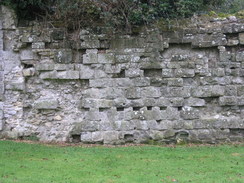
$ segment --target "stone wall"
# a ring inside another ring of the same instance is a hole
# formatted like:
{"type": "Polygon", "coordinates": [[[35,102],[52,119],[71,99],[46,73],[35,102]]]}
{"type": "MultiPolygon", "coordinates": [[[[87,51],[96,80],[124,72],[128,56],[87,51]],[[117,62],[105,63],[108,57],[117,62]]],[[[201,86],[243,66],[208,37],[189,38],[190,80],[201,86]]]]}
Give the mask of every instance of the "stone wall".
{"type": "Polygon", "coordinates": [[[215,19],[210,22],[200,23],[194,22],[183,28],[178,28],[173,31],[166,31],[160,26],[154,28],[146,29],[135,35],[116,35],[104,30],[94,32],[90,30],[82,30],[70,37],[63,28],[46,28],[36,22],[29,22],[29,25],[16,27],[16,19],[13,13],[2,6],[0,16],[0,137],[5,138],[37,138],[44,141],[66,141],[75,142],[117,144],[130,142],[141,143],[152,142],[167,143],[187,141],[193,142],[243,141],[244,132],[244,23],[234,17],[227,19],[215,19]]]}

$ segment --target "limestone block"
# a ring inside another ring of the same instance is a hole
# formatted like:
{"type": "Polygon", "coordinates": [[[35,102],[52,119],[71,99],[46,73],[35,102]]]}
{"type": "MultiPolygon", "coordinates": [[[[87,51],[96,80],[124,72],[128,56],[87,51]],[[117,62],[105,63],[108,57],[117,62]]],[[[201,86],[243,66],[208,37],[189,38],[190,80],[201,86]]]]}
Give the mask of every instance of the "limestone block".
{"type": "Polygon", "coordinates": [[[72,50],[70,49],[61,49],[57,51],[54,56],[54,61],[57,63],[71,63],[73,59],[73,57],[72,50]]]}
{"type": "Polygon", "coordinates": [[[167,107],[167,108],[166,110],[161,112],[161,119],[175,120],[179,119],[180,115],[178,114],[180,114],[177,108],[171,107],[167,107]]]}
{"type": "Polygon", "coordinates": [[[174,75],[173,70],[171,69],[162,69],[162,77],[167,78],[173,77],[174,75]]]}
{"type": "Polygon", "coordinates": [[[240,96],[244,96],[244,86],[237,86],[237,95],[240,96]]]}
{"type": "Polygon", "coordinates": [[[81,42],[80,45],[80,47],[78,48],[83,49],[91,49],[100,48],[100,41],[97,39],[89,39],[91,40],[86,40],[81,42]]]}
{"type": "Polygon", "coordinates": [[[141,97],[141,89],[136,87],[130,87],[132,88],[127,88],[125,94],[126,98],[131,99],[136,99],[141,97]]]}
{"type": "Polygon", "coordinates": [[[133,81],[131,79],[127,78],[115,78],[114,81],[114,86],[119,87],[129,87],[133,86],[133,81]]]}
{"type": "Polygon", "coordinates": [[[236,61],[239,62],[244,62],[244,51],[240,51],[236,53],[236,61]]]}
{"type": "Polygon", "coordinates": [[[161,92],[163,96],[172,97],[190,97],[191,93],[190,94],[191,88],[186,86],[185,86],[183,87],[170,87],[166,88],[166,92],[163,87],[162,89],[161,87],[161,92]]]}
{"type": "Polygon", "coordinates": [[[22,72],[24,77],[34,76],[35,74],[35,69],[33,68],[26,68],[28,69],[23,69],[23,71],[22,72]]]}
{"type": "Polygon", "coordinates": [[[111,108],[113,105],[114,104],[112,100],[100,99],[85,98],[81,100],[80,107],[87,108],[97,108],[95,109],[102,108],[111,108]]]}
{"type": "Polygon", "coordinates": [[[104,132],[96,131],[97,132],[92,132],[92,142],[103,142],[104,138],[104,132]]]}
{"type": "Polygon", "coordinates": [[[225,52],[220,51],[219,56],[220,54],[220,61],[223,62],[230,62],[232,58],[232,53],[228,51],[223,51],[225,52]]]}
{"type": "Polygon", "coordinates": [[[90,68],[89,66],[83,65],[79,65],[80,79],[90,79],[95,77],[95,70],[90,68]]]}
{"type": "Polygon", "coordinates": [[[98,63],[105,63],[103,64],[110,63],[114,63],[115,62],[115,58],[114,54],[108,53],[110,54],[103,53],[99,53],[98,56],[98,63]]]}
{"type": "Polygon", "coordinates": [[[24,91],[25,89],[25,85],[24,78],[18,78],[18,80],[15,80],[8,83],[6,83],[5,89],[7,90],[20,91],[24,91]]]}
{"type": "Polygon", "coordinates": [[[105,79],[93,79],[89,80],[89,86],[92,87],[98,88],[111,87],[115,85],[114,83],[114,79],[107,78],[109,79],[103,78],[105,79]]]}
{"type": "MultiPolygon", "coordinates": [[[[170,106],[170,103],[169,99],[161,97],[158,99],[156,99],[155,104],[156,106],[161,107],[165,107],[170,106]]],[[[153,106],[152,104],[151,106],[153,106]]]]}
{"type": "Polygon", "coordinates": [[[185,100],[184,104],[185,106],[196,107],[200,107],[205,106],[205,100],[204,99],[196,98],[189,98],[185,100]]]}
{"type": "Polygon", "coordinates": [[[237,98],[234,96],[223,96],[225,97],[221,97],[220,96],[219,101],[220,106],[230,106],[237,105],[237,98]]]}
{"type": "Polygon", "coordinates": [[[236,96],[237,94],[237,86],[233,85],[227,85],[229,86],[225,86],[225,95],[228,96],[236,96]]]}
{"type": "Polygon", "coordinates": [[[180,77],[184,78],[185,77],[189,78],[190,77],[194,77],[195,75],[195,70],[193,69],[175,69],[175,75],[176,77],[180,77]]]}
{"type": "Polygon", "coordinates": [[[217,85],[213,86],[200,86],[196,88],[193,88],[192,91],[192,96],[195,97],[201,97],[199,98],[206,97],[214,97],[223,96],[225,94],[225,90],[224,86],[220,86],[217,85]]]}
{"type": "Polygon", "coordinates": [[[34,53],[30,50],[22,50],[20,54],[20,59],[21,61],[26,60],[31,60],[35,59],[34,53]]]}
{"type": "Polygon", "coordinates": [[[168,86],[175,86],[179,87],[183,86],[183,79],[181,78],[169,78],[171,79],[167,79],[168,83],[168,86]]]}
{"type": "Polygon", "coordinates": [[[184,98],[181,98],[177,97],[175,98],[171,98],[169,99],[171,106],[175,107],[179,107],[183,106],[184,100],[184,98]]]}
{"type": "Polygon", "coordinates": [[[131,77],[129,78],[139,77],[143,76],[143,70],[137,69],[132,69],[128,68],[130,69],[125,70],[125,77],[131,77]]]}
{"type": "Polygon", "coordinates": [[[239,33],[239,41],[241,45],[244,45],[244,33],[239,33]]]}
{"type": "Polygon", "coordinates": [[[135,78],[131,79],[131,80],[133,84],[133,86],[139,87],[143,87],[150,86],[150,78],[135,78]]]}
{"type": "Polygon", "coordinates": [[[200,114],[198,110],[188,106],[184,106],[182,109],[181,114],[180,114],[183,119],[187,120],[198,119],[200,116],[200,114]]]}
{"type": "Polygon", "coordinates": [[[40,99],[36,101],[35,100],[34,107],[36,109],[57,109],[59,105],[57,100],[55,99],[50,98],[46,98],[44,99],[40,99]]]}
{"type": "Polygon", "coordinates": [[[72,64],[54,64],[54,70],[58,71],[73,70],[74,70],[74,66],[76,65],[72,64]]]}
{"type": "Polygon", "coordinates": [[[171,61],[186,61],[190,58],[189,57],[188,55],[184,55],[178,54],[180,55],[176,54],[178,55],[172,55],[171,61]]]}
{"type": "Polygon", "coordinates": [[[200,34],[196,35],[194,41],[193,39],[192,46],[195,47],[205,47],[222,46],[227,44],[227,42],[226,35],[225,35],[221,33],[214,33],[210,35],[206,34],[200,34]]]}
{"type": "Polygon", "coordinates": [[[52,63],[41,63],[39,64],[38,64],[35,66],[36,70],[41,71],[50,71],[54,70],[55,65],[52,63]]]}
{"type": "Polygon", "coordinates": [[[80,72],[78,71],[60,71],[62,72],[57,72],[57,79],[79,79],[80,77],[80,72]]]}
{"type": "Polygon", "coordinates": [[[161,96],[160,88],[154,87],[144,87],[143,89],[142,87],[141,93],[142,97],[155,98],[157,98],[161,96]]]}
{"type": "Polygon", "coordinates": [[[81,142],[85,143],[89,143],[92,142],[92,132],[82,132],[80,137],[81,141],[81,142]]]}
{"type": "Polygon", "coordinates": [[[115,62],[118,63],[126,63],[131,61],[133,56],[131,55],[115,55],[115,62]]]}
{"type": "Polygon", "coordinates": [[[98,63],[98,57],[97,53],[87,53],[83,55],[83,64],[94,64],[98,63]]]}
{"type": "Polygon", "coordinates": [[[118,143],[119,137],[119,132],[115,131],[108,131],[104,132],[103,136],[104,140],[104,144],[114,144],[118,143]]]}
{"type": "Polygon", "coordinates": [[[5,15],[1,18],[3,18],[2,27],[4,29],[14,29],[16,28],[17,20],[16,13],[15,15],[14,10],[2,5],[0,8],[1,8],[2,14],[5,15]]]}
{"type": "Polygon", "coordinates": [[[57,75],[57,71],[52,71],[50,72],[44,72],[40,74],[40,78],[43,79],[57,79],[58,78],[57,75]]]}
{"type": "Polygon", "coordinates": [[[30,33],[27,33],[25,34],[20,37],[20,41],[24,43],[31,43],[35,40],[34,39],[33,37],[35,36],[28,34],[30,33]]]}
{"type": "Polygon", "coordinates": [[[36,43],[32,43],[32,49],[45,49],[45,43],[43,42],[34,42],[36,43]]]}

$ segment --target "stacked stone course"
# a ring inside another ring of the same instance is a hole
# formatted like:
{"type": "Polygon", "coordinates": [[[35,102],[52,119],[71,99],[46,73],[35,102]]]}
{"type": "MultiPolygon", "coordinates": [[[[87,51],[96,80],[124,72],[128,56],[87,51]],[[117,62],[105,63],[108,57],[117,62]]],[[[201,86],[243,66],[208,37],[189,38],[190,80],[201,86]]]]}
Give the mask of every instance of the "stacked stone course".
{"type": "Polygon", "coordinates": [[[64,29],[44,28],[35,22],[26,27],[16,27],[15,16],[3,6],[1,10],[5,12],[0,19],[0,84],[1,88],[0,117],[0,137],[22,138],[35,136],[44,141],[79,141],[85,143],[95,143],[118,144],[130,142],[140,143],[151,142],[167,143],[184,141],[193,142],[243,141],[244,132],[244,23],[240,20],[233,21],[225,20],[202,24],[192,24],[187,27],[170,32],[157,28],[145,29],[137,35],[115,35],[111,36],[107,33],[93,33],[87,30],[80,31],[79,38],[67,41],[64,29]]]}

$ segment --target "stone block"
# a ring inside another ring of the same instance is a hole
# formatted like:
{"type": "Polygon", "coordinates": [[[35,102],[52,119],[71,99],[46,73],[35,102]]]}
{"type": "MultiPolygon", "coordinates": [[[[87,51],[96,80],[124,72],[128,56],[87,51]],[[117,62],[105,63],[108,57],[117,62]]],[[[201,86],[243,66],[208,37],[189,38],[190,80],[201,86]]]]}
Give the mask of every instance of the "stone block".
{"type": "Polygon", "coordinates": [[[28,77],[36,75],[35,74],[35,69],[33,68],[26,68],[28,69],[23,69],[23,71],[22,72],[24,77],[28,77]]]}
{"type": "Polygon", "coordinates": [[[143,87],[150,86],[150,78],[134,78],[132,79],[131,80],[133,85],[137,87],[143,87]]]}
{"type": "Polygon", "coordinates": [[[179,107],[183,106],[184,100],[184,98],[181,98],[177,97],[175,98],[171,98],[169,99],[171,106],[175,107],[179,107]]]}
{"type": "Polygon", "coordinates": [[[97,108],[95,109],[102,108],[110,108],[112,107],[114,103],[113,100],[100,99],[84,98],[86,99],[82,99],[80,105],[81,108],[97,108]]]}
{"type": "Polygon", "coordinates": [[[36,43],[32,43],[32,49],[45,49],[45,43],[43,42],[34,42],[36,43]]]}
{"type": "Polygon", "coordinates": [[[25,85],[24,78],[19,78],[18,80],[12,81],[8,83],[6,83],[5,88],[7,90],[20,91],[24,91],[25,89],[25,85]]]}
{"type": "Polygon", "coordinates": [[[226,35],[221,33],[215,33],[211,34],[200,34],[196,35],[192,43],[192,46],[195,47],[201,47],[199,48],[209,47],[220,46],[227,45],[227,42],[226,35]]]}
{"type": "Polygon", "coordinates": [[[240,51],[236,53],[236,61],[239,62],[244,62],[244,51],[240,51]]]}
{"type": "Polygon", "coordinates": [[[104,137],[104,144],[114,144],[118,143],[119,139],[119,132],[115,131],[108,131],[104,132],[103,139],[104,137]]]}
{"type": "Polygon", "coordinates": [[[216,97],[223,96],[225,93],[225,87],[223,86],[213,85],[215,86],[200,86],[196,88],[193,88],[192,91],[192,96],[195,97],[200,97],[198,98],[207,97],[216,97]]]}
{"type": "Polygon", "coordinates": [[[78,71],[60,71],[62,72],[57,72],[57,77],[55,78],[60,79],[65,79],[63,80],[67,79],[70,80],[75,79],[79,79],[80,77],[80,72],[78,71]]]}
{"type": "Polygon", "coordinates": [[[205,106],[205,100],[204,99],[196,98],[189,98],[185,100],[184,104],[185,106],[196,107],[200,107],[205,106]]]}
{"type": "Polygon", "coordinates": [[[74,64],[55,64],[54,66],[54,70],[58,71],[73,70],[74,70],[74,64]]]}
{"type": "Polygon", "coordinates": [[[115,85],[114,83],[114,79],[106,78],[102,79],[90,79],[89,82],[89,86],[91,87],[100,88],[111,87],[115,85]]]}
{"type": "Polygon", "coordinates": [[[97,57],[98,57],[98,63],[106,64],[107,63],[115,63],[115,58],[114,54],[108,53],[110,54],[103,53],[99,53],[97,57]]]}
{"type": "Polygon", "coordinates": [[[185,120],[189,120],[198,119],[200,116],[200,114],[198,110],[194,108],[188,106],[184,106],[182,109],[180,116],[185,120]]]}
{"type": "Polygon", "coordinates": [[[49,98],[45,98],[47,99],[40,99],[35,102],[34,103],[34,108],[39,110],[44,109],[44,110],[47,109],[45,110],[52,109],[57,109],[59,105],[57,100],[55,99],[49,98]]]}
{"type": "Polygon", "coordinates": [[[55,66],[53,63],[41,63],[43,64],[39,63],[41,64],[37,64],[35,67],[36,70],[41,71],[50,71],[54,70],[55,66]]]}
{"type": "Polygon", "coordinates": [[[175,76],[178,77],[182,78],[187,77],[188,78],[196,76],[195,75],[195,70],[193,69],[175,69],[175,76]]]}
{"type": "Polygon", "coordinates": [[[83,64],[94,64],[98,63],[98,57],[97,53],[87,53],[83,55],[83,64]]]}
{"type": "Polygon", "coordinates": [[[135,77],[139,77],[143,76],[143,70],[130,68],[126,70],[125,71],[125,77],[134,78],[135,77]]]}
{"type": "Polygon", "coordinates": [[[169,78],[174,76],[173,70],[171,69],[162,69],[162,77],[165,78],[169,78]]]}
{"type": "Polygon", "coordinates": [[[54,56],[54,61],[57,63],[71,63],[73,59],[73,57],[72,50],[70,49],[61,49],[57,51],[54,56]]]}
{"type": "Polygon", "coordinates": [[[20,59],[21,61],[26,60],[31,60],[35,59],[34,53],[30,50],[22,50],[20,54],[20,59]]]}
{"type": "Polygon", "coordinates": [[[166,110],[161,112],[161,119],[176,120],[178,120],[180,116],[179,114],[180,114],[177,108],[173,107],[167,107],[167,108],[166,110]]]}
{"type": "Polygon", "coordinates": [[[100,48],[100,41],[97,39],[93,39],[95,40],[90,40],[82,41],[80,44],[79,50],[80,49],[93,49],[100,48]]]}
{"type": "Polygon", "coordinates": [[[223,96],[225,97],[220,97],[219,100],[219,105],[222,106],[230,106],[237,105],[237,98],[234,96],[223,96]]]}
{"type": "Polygon", "coordinates": [[[103,142],[104,138],[104,132],[98,131],[94,132],[92,132],[92,142],[103,142]]]}
{"type": "Polygon", "coordinates": [[[239,41],[241,45],[244,45],[244,33],[239,33],[239,41]]]}
{"type": "Polygon", "coordinates": [[[168,86],[174,86],[179,87],[183,86],[183,79],[181,78],[169,78],[171,79],[167,79],[168,83],[168,86]]]}
{"type": "Polygon", "coordinates": [[[86,143],[91,143],[92,141],[92,132],[82,132],[80,136],[80,138],[81,142],[86,143]]]}
{"type": "Polygon", "coordinates": [[[129,87],[133,86],[133,81],[131,79],[127,78],[115,78],[114,81],[114,86],[119,87],[129,87]]]}
{"type": "Polygon", "coordinates": [[[228,96],[236,96],[237,94],[237,86],[233,85],[227,85],[229,86],[225,86],[225,95],[228,96]]]}
{"type": "Polygon", "coordinates": [[[125,92],[125,94],[126,98],[131,99],[136,99],[141,97],[141,89],[136,87],[130,87],[132,88],[127,88],[125,92]]]}
{"type": "Polygon", "coordinates": [[[163,96],[172,97],[190,97],[191,93],[190,90],[191,92],[191,88],[189,87],[167,87],[165,92],[164,88],[161,88],[161,92],[163,96]]]}
{"type": "Polygon", "coordinates": [[[161,96],[160,88],[154,87],[145,87],[141,89],[141,93],[142,97],[153,98],[157,98],[161,96]]]}
{"type": "Polygon", "coordinates": [[[50,72],[45,72],[41,73],[39,77],[42,79],[57,79],[57,71],[52,71],[50,72]]]}
{"type": "Polygon", "coordinates": [[[90,79],[95,77],[95,70],[90,68],[89,66],[83,65],[79,65],[79,68],[78,69],[80,73],[80,79],[90,79]]]}
{"type": "Polygon", "coordinates": [[[237,95],[240,96],[244,96],[244,86],[237,86],[237,95]]]}

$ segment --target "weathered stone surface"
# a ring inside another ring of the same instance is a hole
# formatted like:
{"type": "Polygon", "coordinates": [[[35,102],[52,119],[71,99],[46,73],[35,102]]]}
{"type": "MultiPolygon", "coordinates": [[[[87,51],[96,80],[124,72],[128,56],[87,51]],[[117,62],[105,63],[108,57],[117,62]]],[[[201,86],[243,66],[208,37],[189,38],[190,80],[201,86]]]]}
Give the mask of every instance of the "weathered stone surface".
{"type": "Polygon", "coordinates": [[[72,39],[64,34],[64,28],[42,28],[38,22],[32,22],[24,27],[16,28],[15,16],[5,10],[3,14],[0,10],[0,130],[0,137],[6,137],[17,138],[37,133],[40,140],[51,141],[64,141],[88,143],[101,143],[110,144],[155,142],[159,143],[196,142],[243,141],[244,117],[244,73],[243,36],[244,26],[242,22],[234,17],[230,17],[223,20],[216,19],[212,22],[205,23],[189,22],[189,27],[172,27],[175,31],[167,32],[162,28],[142,28],[137,34],[129,35],[110,34],[114,31],[104,27],[97,27],[97,30],[80,30],[80,40],[74,40],[75,36],[71,35],[72,39]]]}
{"type": "Polygon", "coordinates": [[[72,50],[68,49],[62,49],[58,50],[55,54],[54,59],[55,62],[60,63],[71,63],[73,59],[73,57],[72,50]]]}
{"type": "Polygon", "coordinates": [[[37,109],[57,109],[58,107],[58,101],[55,99],[45,98],[47,99],[43,99],[37,100],[34,104],[34,108],[37,109]]]}
{"type": "Polygon", "coordinates": [[[240,44],[244,45],[244,33],[239,33],[239,40],[240,44]]]}

